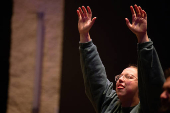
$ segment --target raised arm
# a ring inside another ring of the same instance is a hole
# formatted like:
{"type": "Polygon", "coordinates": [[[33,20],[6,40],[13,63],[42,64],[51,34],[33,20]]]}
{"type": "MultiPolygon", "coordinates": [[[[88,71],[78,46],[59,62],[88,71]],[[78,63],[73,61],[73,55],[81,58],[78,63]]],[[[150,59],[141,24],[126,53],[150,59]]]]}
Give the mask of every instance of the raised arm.
{"type": "Polygon", "coordinates": [[[110,102],[111,98],[108,98],[112,96],[113,99],[114,96],[116,100],[117,99],[116,97],[115,91],[113,91],[113,83],[110,82],[107,78],[104,65],[103,65],[96,47],[91,40],[89,33],[89,31],[92,26],[93,25],[96,18],[95,16],[91,21],[92,15],[92,13],[90,7],[87,7],[88,13],[86,10],[84,6],[82,6],[83,12],[79,6],[79,8],[77,11],[77,12],[79,19],[78,24],[78,28],[80,35],[80,59],[83,76],[84,80],[85,90],[86,94],[90,100],[97,113],[100,113],[106,110],[108,106],[107,104],[110,102]],[[113,96],[114,95],[110,95],[114,93],[115,95],[113,96]],[[107,97],[107,101],[106,99],[107,97]]]}
{"type": "Polygon", "coordinates": [[[163,72],[159,58],[151,40],[149,40],[147,33],[147,15],[146,13],[140,6],[134,5],[134,7],[136,11],[136,14],[132,6],[130,6],[131,11],[132,15],[132,25],[126,17],[125,21],[126,19],[126,23],[130,30],[137,36],[138,42],[138,85],[139,89],[140,105],[143,112],[151,113],[155,113],[159,107],[160,102],[159,95],[160,95],[162,90],[162,86],[165,80],[163,72]]]}

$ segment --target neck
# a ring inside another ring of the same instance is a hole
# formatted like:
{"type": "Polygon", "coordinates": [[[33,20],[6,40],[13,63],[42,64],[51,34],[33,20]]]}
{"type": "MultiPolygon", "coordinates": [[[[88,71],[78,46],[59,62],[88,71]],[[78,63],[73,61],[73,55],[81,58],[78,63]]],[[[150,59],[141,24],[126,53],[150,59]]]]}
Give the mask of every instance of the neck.
{"type": "Polygon", "coordinates": [[[136,106],[139,102],[139,98],[120,98],[121,106],[124,107],[131,107],[136,106]]]}

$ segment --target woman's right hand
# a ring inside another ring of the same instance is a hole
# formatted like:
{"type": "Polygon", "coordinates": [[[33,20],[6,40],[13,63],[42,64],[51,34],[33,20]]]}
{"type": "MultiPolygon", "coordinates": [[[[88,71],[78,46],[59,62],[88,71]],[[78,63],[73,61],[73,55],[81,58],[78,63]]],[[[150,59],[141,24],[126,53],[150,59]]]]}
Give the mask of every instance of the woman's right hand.
{"type": "Polygon", "coordinates": [[[79,18],[78,23],[78,28],[80,35],[80,42],[86,42],[91,40],[89,35],[89,31],[94,23],[96,19],[96,18],[95,16],[92,20],[92,14],[91,10],[89,6],[87,6],[87,10],[86,9],[83,5],[81,10],[80,6],[77,11],[78,17],[79,18]],[[88,12],[86,11],[88,10],[88,12]]]}

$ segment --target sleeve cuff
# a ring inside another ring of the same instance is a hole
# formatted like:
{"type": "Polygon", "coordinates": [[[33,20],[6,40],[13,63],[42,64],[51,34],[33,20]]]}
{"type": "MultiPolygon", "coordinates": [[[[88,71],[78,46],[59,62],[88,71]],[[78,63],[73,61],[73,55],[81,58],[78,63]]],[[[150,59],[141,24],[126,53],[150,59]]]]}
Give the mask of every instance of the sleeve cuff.
{"type": "Polygon", "coordinates": [[[91,41],[84,43],[80,43],[79,41],[79,45],[81,49],[84,49],[89,47],[93,45],[92,39],[91,41]]]}
{"type": "Polygon", "coordinates": [[[149,37],[149,42],[139,43],[137,44],[138,48],[138,50],[140,50],[144,48],[147,48],[153,45],[153,43],[149,37]]]}

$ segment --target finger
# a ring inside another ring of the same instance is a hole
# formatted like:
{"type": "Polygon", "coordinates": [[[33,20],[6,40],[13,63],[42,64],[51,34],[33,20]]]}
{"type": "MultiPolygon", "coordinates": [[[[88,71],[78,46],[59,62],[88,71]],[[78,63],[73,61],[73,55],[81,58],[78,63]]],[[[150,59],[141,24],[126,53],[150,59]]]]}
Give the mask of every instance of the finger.
{"type": "Polygon", "coordinates": [[[135,10],[134,10],[133,6],[130,6],[130,8],[132,15],[133,17],[133,15],[136,16],[135,10]]]}
{"type": "Polygon", "coordinates": [[[145,11],[141,10],[142,14],[141,12],[141,17],[144,18],[144,12],[145,11]]]}
{"type": "Polygon", "coordinates": [[[128,18],[125,18],[126,24],[131,31],[132,25],[129,21],[128,18]]]}
{"type": "Polygon", "coordinates": [[[145,11],[143,10],[144,15],[144,19],[147,19],[147,15],[145,11]]]}
{"type": "Polygon", "coordinates": [[[140,13],[138,6],[136,4],[134,5],[135,9],[136,13],[137,13],[137,17],[140,17],[141,16],[140,13]]]}
{"type": "Polygon", "coordinates": [[[79,19],[80,21],[81,17],[79,10],[77,10],[78,19],[79,19]]]}
{"type": "Polygon", "coordinates": [[[90,25],[92,27],[94,23],[97,18],[95,17],[94,17],[91,22],[90,25]]]}
{"type": "Polygon", "coordinates": [[[139,10],[142,18],[144,18],[144,14],[141,7],[139,5],[139,10]]]}
{"type": "Polygon", "coordinates": [[[141,8],[140,6],[137,7],[138,11],[138,17],[141,17],[140,7],[141,8]]]}
{"type": "Polygon", "coordinates": [[[88,14],[92,14],[92,12],[89,6],[87,6],[88,14]]]}
{"type": "Polygon", "coordinates": [[[134,6],[136,13],[137,14],[138,13],[138,9],[136,3],[134,6]]]}
{"type": "Polygon", "coordinates": [[[132,22],[134,22],[134,18],[136,17],[136,14],[134,9],[133,6],[130,6],[130,8],[132,15],[132,22]]]}
{"type": "Polygon", "coordinates": [[[79,9],[80,14],[83,19],[84,17],[84,15],[82,10],[79,6],[78,10],[79,9]]]}
{"type": "Polygon", "coordinates": [[[87,17],[87,11],[85,7],[83,5],[82,7],[84,14],[84,16],[87,17]]]}

